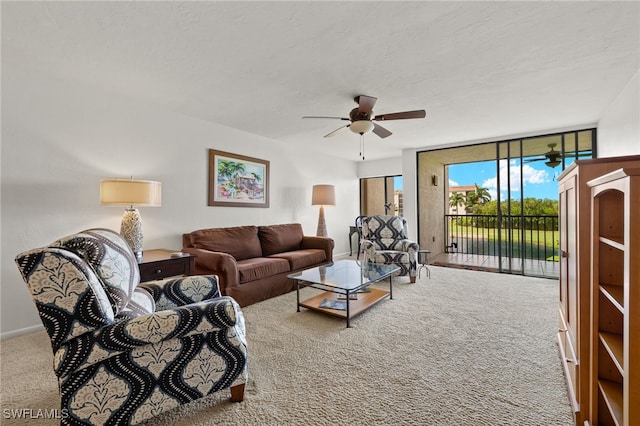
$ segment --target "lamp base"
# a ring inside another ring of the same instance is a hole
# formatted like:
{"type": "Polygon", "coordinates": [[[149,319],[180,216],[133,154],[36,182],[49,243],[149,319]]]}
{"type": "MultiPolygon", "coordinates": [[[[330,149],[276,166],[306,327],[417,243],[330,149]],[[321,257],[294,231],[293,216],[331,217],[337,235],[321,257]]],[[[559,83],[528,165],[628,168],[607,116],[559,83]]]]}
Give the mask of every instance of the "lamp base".
{"type": "Polygon", "coordinates": [[[324,210],[324,206],[321,206],[319,212],[319,217],[316,235],[317,236],[327,237],[328,236],[326,223],[325,218],[324,210]]]}
{"type": "Polygon", "coordinates": [[[142,260],[143,244],[142,221],[138,209],[132,207],[125,210],[122,220],[120,233],[131,248],[138,260],[142,260]]]}

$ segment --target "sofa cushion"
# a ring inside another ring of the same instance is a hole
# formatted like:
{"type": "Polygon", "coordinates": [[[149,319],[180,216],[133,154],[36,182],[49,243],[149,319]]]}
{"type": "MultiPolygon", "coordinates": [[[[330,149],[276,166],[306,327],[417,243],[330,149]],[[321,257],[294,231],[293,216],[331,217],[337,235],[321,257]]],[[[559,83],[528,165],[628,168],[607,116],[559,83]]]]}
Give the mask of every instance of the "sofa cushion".
{"type": "Polygon", "coordinates": [[[193,247],[206,250],[231,254],[237,260],[243,260],[262,256],[262,250],[260,242],[258,238],[258,228],[255,226],[240,226],[238,227],[218,228],[204,229],[192,232],[190,236],[193,247]]]}
{"type": "Polygon", "coordinates": [[[290,271],[290,267],[289,263],[286,259],[258,257],[257,258],[247,259],[237,262],[240,283],[244,283],[257,280],[266,277],[271,276],[290,271]]]}
{"type": "Polygon", "coordinates": [[[313,266],[326,261],[326,254],[324,250],[316,249],[306,249],[302,250],[299,250],[271,255],[270,258],[277,258],[286,259],[289,264],[292,271],[294,271],[313,266]]]}
{"type": "Polygon", "coordinates": [[[268,256],[279,253],[293,251],[299,249],[304,235],[301,224],[296,223],[292,224],[284,224],[259,227],[259,237],[262,248],[262,256],[268,256]]]}

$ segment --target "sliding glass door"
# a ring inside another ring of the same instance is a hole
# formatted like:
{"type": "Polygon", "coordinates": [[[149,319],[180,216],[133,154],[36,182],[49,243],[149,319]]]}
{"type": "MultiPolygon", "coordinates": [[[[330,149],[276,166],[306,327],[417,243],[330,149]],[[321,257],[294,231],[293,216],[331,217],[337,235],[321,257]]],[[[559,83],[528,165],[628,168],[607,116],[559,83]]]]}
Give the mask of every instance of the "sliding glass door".
{"type": "Polygon", "coordinates": [[[368,178],[362,178],[360,181],[360,214],[364,216],[381,215],[395,215],[402,216],[403,208],[402,176],[388,176],[368,178]]]}
{"type": "Polygon", "coordinates": [[[497,245],[498,249],[496,253],[499,259],[499,271],[523,274],[524,239],[523,234],[524,226],[521,206],[523,205],[523,193],[522,140],[513,141],[501,142],[496,145],[497,149],[496,192],[496,204],[501,207],[497,211],[497,245]]]}
{"type": "Polygon", "coordinates": [[[557,277],[559,273],[558,262],[558,197],[557,178],[560,173],[578,159],[596,158],[596,129],[586,129],[552,134],[421,152],[417,153],[418,241],[421,248],[431,250],[432,258],[442,254],[445,262],[455,262],[503,272],[536,276],[557,277]]]}

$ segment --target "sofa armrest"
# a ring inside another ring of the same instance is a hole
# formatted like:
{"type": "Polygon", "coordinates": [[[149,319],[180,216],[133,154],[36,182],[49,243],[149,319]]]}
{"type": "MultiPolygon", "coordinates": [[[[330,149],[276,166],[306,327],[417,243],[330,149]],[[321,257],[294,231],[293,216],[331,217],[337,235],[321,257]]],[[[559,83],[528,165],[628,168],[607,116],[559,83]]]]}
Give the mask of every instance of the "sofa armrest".
{"type": "Polygon", "coordinates": [[[216,275],[208,275],[204,276],[191,276],[162,281],[153,281],[142,283],[138,287],[147,290],[152,296],[156,305],[156,311],[168,309],[173,309],[177,307],[199,302],[221,296],[218,284],[218,279],[216,275]]]}
{"type": "Polygon", "coordinates": [[[333,262],[333,251],[335,244],[333,239],[327,237],[307,236],[303,236],[301,244],[301,249],[321,249],[325,251],[326,257],[326,262],[333,262]]]}
{"type": "Polygon", "coordinates": [[[218,275],[218,284],[221,294],[227,295],[227,289],[231,287],[235,287],[239,286],[239,274],[236,259],[230,254],[222,252],[215,252],[203,249],[193,248],[183,248],[184,252],[189,253],[196,256],[195,263],[195,275],[218,275]]]}

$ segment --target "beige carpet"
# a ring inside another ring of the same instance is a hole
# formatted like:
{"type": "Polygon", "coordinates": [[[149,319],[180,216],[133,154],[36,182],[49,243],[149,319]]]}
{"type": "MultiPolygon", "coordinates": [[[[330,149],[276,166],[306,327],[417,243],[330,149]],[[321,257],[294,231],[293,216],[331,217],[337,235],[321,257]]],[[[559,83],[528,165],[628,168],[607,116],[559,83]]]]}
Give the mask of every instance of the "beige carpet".
{"type": "MultiPolygon", "coordinates": [[[[161,416],[151,423],[161,425],[348,425],[572,425],[572,416],[555,341],[557,326],[557,281],[431,266],[431,280],[424,276],[413,286],[403,277],[394,278],[394,299],[384,301],[352,321],[352,328],[346,329],[344,321],[306,310],[296,313],[295,292],[244,308],[250,353],[250,378],[243,403],[229,403],[227,391],[192,403],[161,416]]],[[[1,412],[15,408],[50,409],[58,407],[59,401],[48,338],[41,332],[1,342],[1,412]]],[[[3,414],[1,425],[32,423],[7,419],[3,414]]],[[[37,425],[57,424],[53,421],[38,420],[37,425]]],[[[307,296],[316,290],[304,289],[307,296]]]]}

